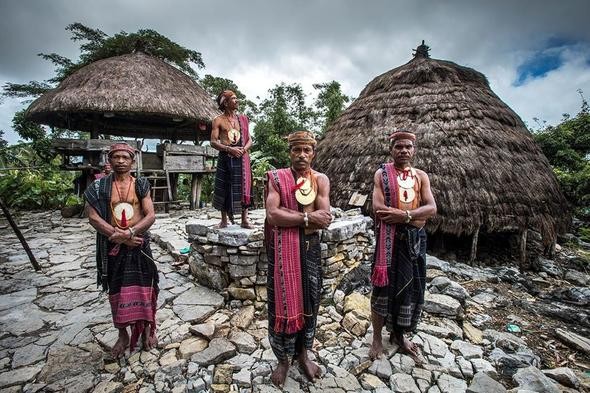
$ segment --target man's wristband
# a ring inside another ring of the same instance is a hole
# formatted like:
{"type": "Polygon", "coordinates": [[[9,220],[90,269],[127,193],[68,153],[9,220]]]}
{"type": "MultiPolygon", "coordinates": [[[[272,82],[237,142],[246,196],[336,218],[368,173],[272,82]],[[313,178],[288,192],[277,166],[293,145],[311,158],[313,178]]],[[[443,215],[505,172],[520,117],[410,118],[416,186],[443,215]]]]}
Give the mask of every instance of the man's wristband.
{"type": "Polygon", "coordinates": [[[308,227],[309,223],[309,219],[308,214],[307,212],[304,212],[304,226],[307,227],[308,227]]]}
{"type": "Polygon", "coordinates": [[[412,218],[411,214],[410,216],[410,211],[408,210],[405,211],[406,216],[405,220],[403,221],[407,224],[411,222],[412,218]]]}
{"type": "Polygon", "coordinates": [[[135,232],[136,233],[134,228],[133,227],[129,227],[128,229],[130,233],[129,239],[130,239],[135,236],[135,232]]]}

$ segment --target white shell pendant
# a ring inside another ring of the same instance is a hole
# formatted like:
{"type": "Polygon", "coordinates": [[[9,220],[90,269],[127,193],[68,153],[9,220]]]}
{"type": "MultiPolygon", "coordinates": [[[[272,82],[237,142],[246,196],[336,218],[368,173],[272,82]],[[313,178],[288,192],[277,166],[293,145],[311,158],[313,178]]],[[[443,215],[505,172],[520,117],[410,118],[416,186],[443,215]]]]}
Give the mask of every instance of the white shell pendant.
{"type": "Polygon", "coordinates": [[[413,189],[415,184],[415,179],[416,178],[408,176],[404,181],[398,174],[398,185],[400,188],[409,189],[413,189]]]}
{"type": "Polygon", "coordinates": [[[228,137],[230,141],[231,145],[236,145],[240,139],[240,137],[241,135],[239,130],[233,128],[228,131],[228,137]]]}
{"type": "Polygon", "coordinates": [[[399,201],[403,203],[411,203],[414,199],[416,195],[414,190],[410,188],[408,189],[399,187],[398,191],[399,195],[399,201]]]}
{"type": "Polygon", "coordinates": [[[295,195],[297,202],[304,206],[306,206],[314,202],[316,197],[316,193],[313,189],[310,180],[307,178],[301,177],[296,180],[296,185],[303,184],[295,191],[295,195]]]}
{"type": "Polygon", "coordinates": [[[113,209],[113,212],[115,217],[119,222],[122,218],[122,212],[125,211],[126,220],[130,220],[133,216],[134,214],[134,210],[132,205],[126,202],[121,202],[116,205],[113,209]]]}

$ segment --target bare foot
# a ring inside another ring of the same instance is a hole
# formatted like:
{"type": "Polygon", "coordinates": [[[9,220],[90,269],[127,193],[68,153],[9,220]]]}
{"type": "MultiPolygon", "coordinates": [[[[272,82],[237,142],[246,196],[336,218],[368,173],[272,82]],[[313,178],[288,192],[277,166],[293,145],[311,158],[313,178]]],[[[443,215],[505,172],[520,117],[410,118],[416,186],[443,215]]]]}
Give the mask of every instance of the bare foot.
{"type": "Polygon", "coordinates": [[[273,372],[271,376],[271,380],[274,385],[280,388],[282,388],[286,379],[289,368],[289,363],[286,361],[283,362],[279,361],[277,367],[273,372]]]}
{"type": "Polygon", "coordinates": [[[116,359],[117,359],[122,355],[124,354],[126,350],[129,345],[129,337],[128,333],[126,329],[119,329],[119,334],[117,342],[116,342],[111,351],[112,356],[116,359]]]}
{"type": "Polygon", "coordinates": [[[143,350],[148,351],[149,351],[157,346],[158,342],[156,335],[151,336],[151,326],[147,323],[142,336],[143,350]]]}
{"type": "Polygon", "coordinates": [[[383,352],[383,348],[382,339],[381,337],[375,338],[377,337],[373,337],[373,339],[369,352],[369,358],[374,361],[378,358],[380,358],[383,352]]]}
{"type": "Polygon", "coordinates": [[[315,379],[321,377],[321,370],[317,364],[309,359],[307,355],[307,351],[305,349],[299,357],[299,364],[303,370],[305,375],[311,382],[315,382],[315,379]]]}
{"type": "Polygon", "coordinates": [[[228,222],[226,221],[222,221],[215,227],[218,229],[226,228],[228,226],[228,222]]]}
{"type": "Polygon", "coordinates": [[[411,357],[415,362],[415,363],[419,365],[424,363],[421,352],[419,348],[415,343],[411,341],[403,334],[400,343],[398,338],[394,337],[393,332],[390,341],[392,340],[398,344],[401,352],[411,357]]]}
{"type": "Polygon", "coordinates": [[[241,226],[242,228],[249,229],[254,229],[254,226],[250,223],[247,221],[242,221],[241,226]]]}

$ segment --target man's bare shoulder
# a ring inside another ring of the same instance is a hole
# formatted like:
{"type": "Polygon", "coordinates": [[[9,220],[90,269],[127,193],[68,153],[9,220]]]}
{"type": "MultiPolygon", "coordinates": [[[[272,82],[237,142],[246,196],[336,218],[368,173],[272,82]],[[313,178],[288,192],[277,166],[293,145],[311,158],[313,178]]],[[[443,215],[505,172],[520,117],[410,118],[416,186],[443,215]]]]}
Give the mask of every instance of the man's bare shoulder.
{"type": "Polygon", "coordinates": [[[423,178],[428,178],[428,174],[424,171],[420,169],[416,168],[414,168],[416,171],[416,173],[420,178],[425,179],[423,178]]]}
{"type": "Polygon", "coordinates": [[[323,182],[328,182],[329,184],[329,179],[327,175],[323,173],[316,171],[317,170],[312,170],[314,175],[315,177],[316,175],[316,179],[323,182]]]}

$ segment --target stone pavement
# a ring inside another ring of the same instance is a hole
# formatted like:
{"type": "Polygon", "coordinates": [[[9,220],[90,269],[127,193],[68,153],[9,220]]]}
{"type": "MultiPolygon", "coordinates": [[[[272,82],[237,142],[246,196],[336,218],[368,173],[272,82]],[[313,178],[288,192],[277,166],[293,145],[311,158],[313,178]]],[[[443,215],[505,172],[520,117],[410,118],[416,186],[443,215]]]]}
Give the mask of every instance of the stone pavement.
{"type": "MultiPolygon", "coordinates": [[[[196,284],[181,251],[188,245],[184,228],[186,220],[202,213],[194,212],[159,217],[153,232],[153,250],[160,274],[158,325],[159,347],[148,352],[138,351],[116,362],[107,351],[116,340],[116,331],[112,326],[107,296],[97,290],[95,281],[94,232],[85,219],[62,219],[59,212],[21,213],[16,219],[43,269],[41,273],[34,272],[20,244],[5,221],[0,218],[0,392],[68,391],[73,392],[203,392],[207,391],[278,392],[269,382],[270,373],[276,363],[268,342],[265,312],[255,308],[251,300],[226,302],[221,294],[196,284]]],[[[369,300],[366,289],[359,289],[347,294],[337,291],[332,299],[324,299],[320,312],[314,354],[325,376],[313,385],[295,367],[291,367],[284,390],[288,392],[466,392],[503,392],[507,389],[499,383],[540,392],[574,391],[589,384],[568,368],[541,371],[539,359],[523,339],[510,333],[479,329],[476,322],[463,321],[465,314],[482,315],[487,303],[493,306],[496,296],[483,293],[473,297],[458,283],[447,278],[448,263],[429,257],[429,288],[423,321],[413,339],[422,349],[426,363],[418,367],[408,356],[398,353],[396,346],[386,345],[385,356],[372,363],[366,358],[371,340],[369,300]]],[[[475,272],[474,276],[495,273],[475,272]]]]}

